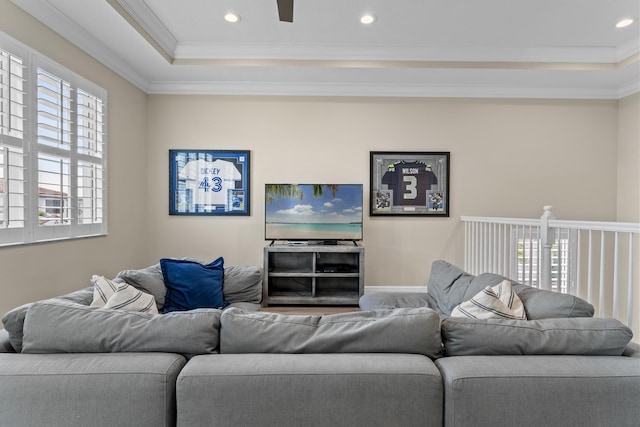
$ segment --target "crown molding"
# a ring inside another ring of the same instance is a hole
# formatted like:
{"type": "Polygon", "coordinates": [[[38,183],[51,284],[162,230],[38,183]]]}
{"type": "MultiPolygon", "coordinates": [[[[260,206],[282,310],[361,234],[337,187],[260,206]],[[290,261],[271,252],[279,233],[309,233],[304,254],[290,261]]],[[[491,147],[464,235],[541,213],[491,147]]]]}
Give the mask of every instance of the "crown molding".
{"type": "Polygon", "coordinates": [[[640,93],[640,81],[636,79],[637,80],[632,80],[628,82],[621,84],[618,89],[618,93],[615,99],[621,99],[628,96],[638,93],[640,93]]]}
{"type": "Polygon", "coordinates": [[[311,96],[334,97],[357,97],[456,98],[497,98],[564,99],[618,99],[621,93],[617,88],[611,90],[587,88],[556,88],[533,86],[528,87],[518,86],[483,85],[448,85],[394,84],[327,83],[263,82],[217,82],[209,81],[187,82],[157,82],[150,83],[148,94],[181,95],[231,95],[254,96],[311,96]]]}
{"type": "Polygon", "coordinates": [[[139,72],[122,60],[120,56],[68,18],[47,0],[30,1],[28,0],[10,0],[15,4],[22,9],[82,50],[140,89],[146,92],[149,85],[149,80],[143,77],[139,72]]]}
{"type": "Polygon", "coordinates": [[[629,58],[635,57],[637,62],[637,58],[640,54],[640,39],[632,39],[620,45],[616,49],[616,62],[621,63],[629,60],[629,58]]]}
{"type": "Polygon", "coordinates": [[[446,48],[387,45],[361,45],[355,46],[333,45],[318,45],[308,44],[304,45],[242,44],[194,43],[179,43],[175,49],[174,63],[195,63],[210,60],[266,60],[270,59],[304,61],[366,61],[415,62],[520,63],[538,64],[555,63],[589,63],[614,65],[637,53],[638,49],[631,44],[622,50],[614,47],[602,47],[532,48],[528,49],[510,48],[446,48]]]}
{"type": "Polygon", "coordinates": [[[143,0],[106,0],[141,36],[143,36],[167,61],[172,62],[178,45],[178,41],[143,0]]]}

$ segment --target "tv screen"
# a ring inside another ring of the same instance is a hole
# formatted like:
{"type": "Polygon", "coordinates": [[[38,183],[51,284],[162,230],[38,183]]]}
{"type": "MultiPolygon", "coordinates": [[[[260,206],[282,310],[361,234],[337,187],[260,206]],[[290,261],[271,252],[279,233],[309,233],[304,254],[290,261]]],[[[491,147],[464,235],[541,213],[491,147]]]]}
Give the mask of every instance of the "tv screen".
{"type": "Polygon", "coordinates": [[[363,184],[265,184],[265,240],[309,241],[318,240],[328,242],[344,240],[362,240],[363,236],[362,218],[363,200],[363,184]]]}

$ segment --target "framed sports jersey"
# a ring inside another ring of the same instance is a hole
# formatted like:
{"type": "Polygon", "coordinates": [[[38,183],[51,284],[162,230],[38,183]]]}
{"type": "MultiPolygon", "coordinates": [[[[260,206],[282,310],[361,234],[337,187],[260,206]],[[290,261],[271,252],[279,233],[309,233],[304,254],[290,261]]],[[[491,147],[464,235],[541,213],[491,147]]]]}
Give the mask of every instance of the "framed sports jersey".
{"type": "Polygon", "coordinates": [[[170,174],[169,215],[250,215],[250,194],[249,181],[250,152],[245,150],[240,151],[222,150],[169,150],[170,174]]]}
{"type": "Polygon", "coordinates": [[[370,215],[381,216],[428,216],[449,217],[449,180],[450,152],[371,152],[370,179],[371,177],[370,215]]]}

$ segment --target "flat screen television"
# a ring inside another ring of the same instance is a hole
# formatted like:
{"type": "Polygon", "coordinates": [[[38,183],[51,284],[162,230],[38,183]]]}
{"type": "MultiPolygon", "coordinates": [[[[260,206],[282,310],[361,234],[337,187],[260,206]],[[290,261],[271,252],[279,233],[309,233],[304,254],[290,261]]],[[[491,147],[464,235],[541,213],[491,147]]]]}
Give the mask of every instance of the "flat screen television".
{"type": "Polygon", "coordinates": [[[358,241],[363,239],[363,184],[265,184],[265,240],[308,241],[319,241],[326,244],[334,244],[340,241],[358,241]]]}

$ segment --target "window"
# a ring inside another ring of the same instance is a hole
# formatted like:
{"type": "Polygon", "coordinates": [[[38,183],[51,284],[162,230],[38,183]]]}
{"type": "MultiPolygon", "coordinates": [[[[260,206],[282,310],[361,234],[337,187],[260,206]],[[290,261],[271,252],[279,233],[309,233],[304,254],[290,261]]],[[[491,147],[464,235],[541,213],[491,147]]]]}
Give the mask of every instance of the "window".
{"type": "Polygon", "coordinates": [[[102,235],[106,234],[106,91],[0,32],[0,245],[7,245],[102,235]]]}
{"type": "MultiPolygon", "coordinates": [[[[542,250],[538,227],[516,228],[516,239],[517,257],[515,257],[516,267],[514,276],[519,282],[536,287],[540,285],[538,281],[541,266],[542,250]]],[[[571,255],[576,251],[571,249],[576,243],[576,235],[567,229],[557,229],[555,241],[551,249],[551,284],[552,290],[564,293],[570,292],[575,285],[574,281],[575,261],[571,255]]]]}

